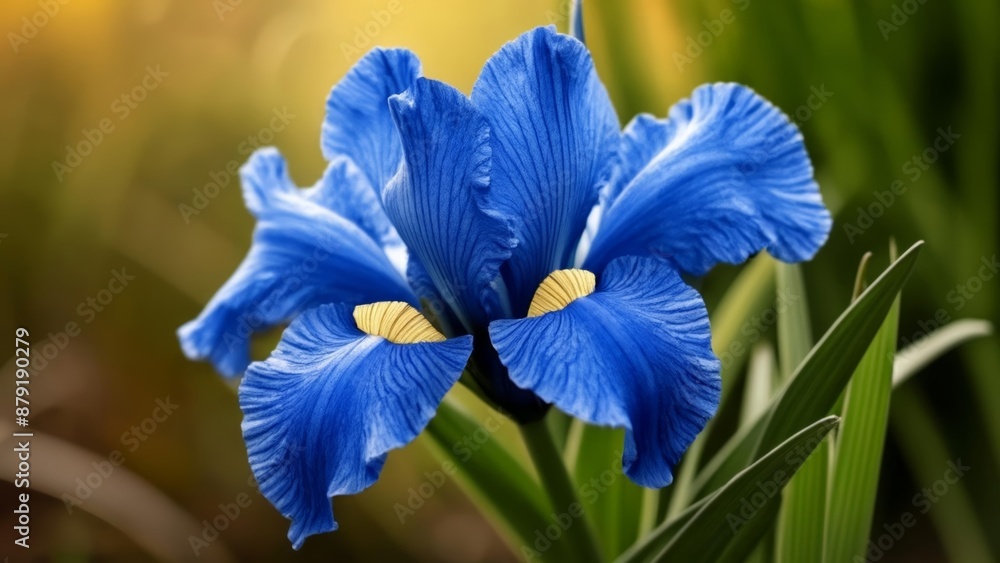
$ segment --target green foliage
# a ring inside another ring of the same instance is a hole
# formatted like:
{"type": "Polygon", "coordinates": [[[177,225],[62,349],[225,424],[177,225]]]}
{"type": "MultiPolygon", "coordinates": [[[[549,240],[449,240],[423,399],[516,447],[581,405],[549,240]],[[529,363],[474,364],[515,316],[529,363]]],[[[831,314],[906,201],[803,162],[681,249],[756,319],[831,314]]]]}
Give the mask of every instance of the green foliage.
{"type": "Polygon", "coordinates": [[[723,552],[730,541],[742,532],[748,523],[763,517],[765,507],[780,498],[780,491],[813,450],[839,422],[838,417],[827,417],[808,426],[763,456],[759,460],[737,475],[702,503],[689,509],[692,513],[681,526],[665,525],[650,534],[621,559],[621,563],[647,560],[648,554],[655,553],[651,561],[669,561],[710,562],[723,552]]]}
{"type": "MultiPolygon", "coordinates": [[[[535,533],[550,524],[546,519],[552,508],[537,481],[494,439],[479,445],[475,455],[462,455],[456,452],[455,445],[472,436],[483,427],[447,400],[439,408],[437,414],[427,428],[427,434],[438,456],[448,460],[459,468],[455,475],[479,506],[489,514],[508,538],[512,550],[519,551],[521,545],[531,545],[535,538],[535,533]]],[[[567,555],[573,552],[564,543],[557,543],[552,550],[553,555],[567,555]]]]}
{"type": "Polygon", "coordinates": [[[882,326],[856,370],[848,387],[843,407],[843,420],[833,455],[833,466],[829,468],[830,487],[825,526],[825,549],[821,560],[830,563],[852,560],[856,556],[863,557],[872,523],[887,425],[892,383],[893,360],[898,323],[899,301],[898,297],[882,326]]]}
{"type": "MultiPolygon", "coordinates": [[[[706,464],[696,463],[706,438],[702,435],[688,454],[666,512],[659,506],[661,494],[642,491],[620,474],[622,431],[561,420],[562,414],[522,429],[541,481],[529,476],[505,450],[495,447],[477,456],[477,466],[469,471],[472,487],[514,542],[529,546],[541,528],[554,522],[555,507],[580,503],[586,518],[565,530],[563,541],[553,541],[553,549],[527,558],[615,561],[621,563],[664,561],[751,563],[813,561],[833,563],[865,556],[872,528],[894,383],[895,345],[899,322],[900,292],[916,263],[921,244],[917,242],[862,291],[864,264],[859,274],[856,297],[814,346],[811,339],[811,324],[804,280],[799,266],[777,265],[763,257],[745,270],[735,288],[743,296],[754,295],[774,278],[778,294],[796,296],[778,310],[778,370],[773,347],[765,342],[754,345],[736,429],[706,464]],[[574,495],[587,481],[606,470],[619,477],[595,502],[583,503],[574,495]],[[552,503],[540,499],[544,493],[551,495],[552,503]],[[766,276],[763,267],[777,272],[766,276]]],[[[948,518],[936,517],[949,550],[960,560],[987,561],[989,544],[980,530],[961,482],[945,505],[948,518]]],[[[966,323],[927,338],[903,367],[910,373],[953,346],[990,328],[966,323]]],[[[920,476],[932,479],[934,471],[920,455],[921,445],[911,425],[900,419],[926,407],[909,395],[893,425],[905,440],[907,452],[920,476]]],[[[476,425],[447,404],[432,425],[432,437],[443,446],[474,430],[476,425]]],[[[738,317],[751,314],[729,299],[717,344],[737,339],[738,317]]],[[[926,421],[917,425],[938,459],[947,458],[943,441],[926,421]]],[[[705,433],[720,431],[713,425],[705,433]]]]}

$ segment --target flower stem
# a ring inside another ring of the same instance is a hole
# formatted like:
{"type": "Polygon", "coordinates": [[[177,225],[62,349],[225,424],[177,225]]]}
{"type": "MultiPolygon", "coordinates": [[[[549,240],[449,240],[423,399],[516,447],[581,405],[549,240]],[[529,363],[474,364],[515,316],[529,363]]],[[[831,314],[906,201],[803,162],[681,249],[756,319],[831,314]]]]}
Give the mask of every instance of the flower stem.
{"type": "Polygon", "coordinates": [[[574,486],[546,424],[543,419],[519,426],[521,434],[541,480],[543,487],[548,493],[553,506],[554,514],[569,514],[572,518],[568,528],[564,530],[562,539],[568,543],[570,548],[578,557],[574,560],[586,563],[600,563],[603,559],[595,537],[583,512],[584,506],[578,498],[574,486]]]}

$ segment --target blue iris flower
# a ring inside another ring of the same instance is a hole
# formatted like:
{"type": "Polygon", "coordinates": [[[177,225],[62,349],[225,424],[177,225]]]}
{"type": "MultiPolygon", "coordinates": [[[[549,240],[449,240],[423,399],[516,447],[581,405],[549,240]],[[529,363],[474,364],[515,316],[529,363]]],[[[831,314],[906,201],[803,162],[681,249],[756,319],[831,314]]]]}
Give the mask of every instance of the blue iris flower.
{"type": "Polygon", "coordinates": [[[550,404],[588,423],[626,429],[623,466],[631,480],[647,488],[669,485],[673,467],[716,409],[720,395],[719,362],[711,350],[708,318],[702,298],[680,276],[702,276],[718,263],[738,264],[762,249],[789,263],[813,257],[832,227],[798,129],[781,112],[747,87],[735,84],[707,84],[673,107],[665,119],[640,114],[623,131],[585,45],[550,28],[537,28],[508,43],[487,62],[469,98],[445,83],[421,77],[419,59],[406,49],[374,49],[330,92],[321,143],[329,168],[314,187],[299,190],[291,181],[282,158],[273,148],[255,152],[241,172],[245,203],[258,220],[249,254],[198,317],[178,330],[184,352],[193,359],[208,359],[226,376],[246,373],[238,393],[250,463],[264,495],[292,522],[289,537],[296,549],[311,534],[337,529],[329,498],[359,492],[375,483],[389,451],[411,442],[429,422],[446,393],[464,375],[495,404],[521,423],[541,418],[550,404]],[[250,364],[249,341],[254,332],[291,322],[269,359],[250,364]]]}

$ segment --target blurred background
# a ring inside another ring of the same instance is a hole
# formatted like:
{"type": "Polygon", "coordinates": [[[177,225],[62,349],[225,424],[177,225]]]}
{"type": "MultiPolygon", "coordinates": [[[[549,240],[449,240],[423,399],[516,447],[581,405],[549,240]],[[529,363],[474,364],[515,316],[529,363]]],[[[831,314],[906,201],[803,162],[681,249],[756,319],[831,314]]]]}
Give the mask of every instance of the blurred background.
{"type": "MultiPolygon", "coordinates": [[[[286,541],[287,523],[253,488],[239,427],[241,417],[231,385],[181,354],[173,331],[196,314],[243,258],[253,225],[230,169],[259,145],[280,146],[299,185],[311,185],[324,169],[318,142],[326,94],[354,62],[373,45],[409,47],[422,58],[425,74],[469,91],[483,62],[504,43],[531,27],[552,23],[566,30],[568,8],[558,1],[402,0],[252,2],[248,0],[44,0],[5,2],[0,10],[0,126],[0,330],[29,329],[33,346],[31,551],[13,547],[14,461],[7,438],[0,456],[0,556],[13,561],[251,561],[383,560],[512,561],[516,557],[455,484],[448,481],[401,523],[396,510],[440,466],[421,439],[391,456],[381,479],[370,491],[336,501],[340,531],[310,539],[299,553],[286,541]],[[205,193],[213,179],[225,186],[205,193]]],[[[754,88],[800,123],[826,200],[837,217],[829,242],[805,271],[815,335],[823,333],[849,301],[859,258],[870,249],[875,273],[887,265],[890,236],[904,249],[920,238],[928,243],[902,298],[900,348],[937,326],[965,318],[998,319],[996,269],[998,160],[998,4],[988,0],[779,1],[723,0],[692,2],[587,0],[587,41],[623,123],[640,111],[661,115],[705,81],[739,81],[754,88]]],[[[893,522],[958,459],[972,469],[928,510],[882,561],[959,561],[971,544],[1000,553],[1000,388],[998,339],[991,336],[949,353],[894,393],[874,529],[893,522]]],[[[702,282],[710,312],[738,269],[721,267],[702,282]]],[[[13,398],[13,346],[0,352],[0,390],[13,398]]],[[[511,423],[493,437],[519,449],[511,423]]],[[[258,357],[276,342],[276,332],[259,343],[258,357]]],[[[15,430],[4,406],[1,436],[15,430]]]]}

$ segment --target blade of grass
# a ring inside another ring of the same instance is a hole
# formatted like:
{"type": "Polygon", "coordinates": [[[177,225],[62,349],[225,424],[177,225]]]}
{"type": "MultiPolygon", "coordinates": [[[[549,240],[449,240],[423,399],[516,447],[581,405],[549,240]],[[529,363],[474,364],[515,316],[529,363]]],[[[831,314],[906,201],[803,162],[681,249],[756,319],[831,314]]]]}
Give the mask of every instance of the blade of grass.
{"type": "Polygon", "coordinates": [[[776,533],[776,562],[795,563],[802,561],[820,561],[823,552],[824,532],[824,522],[822,516],[825,512],[827,504],[828,473],[832,455],[829,441],[817,448],[796,475],[785,491],[776,533]]]}
{"type": "MultiPolygon", "coordinates": [[[[446,399],[427,428],[426,435],[438,456],[452,461],[459,469],[455,474],[456,478],[478,507],[485,510],[515,553],[521,553],[520,546],[531,546],[537,530],[544,530],[550,523],[547,518],[552,508],[539,484],[496,440],[489,440],[481,444],[477,441],[478,449],[474,451],[456,447],[487,426],[470,418],[446,399]]],[[[553,542],[549,557],[567,557],[571,555],[562,542],[553,542]]]]}
{"type": "MultiPolygon", "coordinates": [[[[679,516],[690,504],[693,499],[693,493],[696,489],[695,481],[699,464],[709,434],[704,430],[695,440],[685,453],[676,478],[671,486],[662,490],[660,496],[659,503],[667,502],[667,508],[663,516],[663,520],[669,520],[679,516]],[[664,497],[669,493],[669,498],[664,497]]],[[[647,523],[648,529],[644,528],[644,533],[655,526],[657,522],[647,523]]]]}
{"type": "Polygon", "coordinates": [[[762,253],[749,262],[734,281],[711,316],[713,351],[722,359],[723,399],[730,396],[746,357],[745,351],[753,344],[742,331],[748,320],[760,311],[770,306],[775,284],[775,260],[767,254],[762,253]]]}
{"type": "MultiPolygon", "coordinates": [[[[851,302],[856,301],[867,287],[867,281],[865,277],[868,265],[872,256],[872,252],[868,251],[863,255],[858,268],[855,280],[854,287],[851,297],[851,302]]],[[[846,392],[844,392],[838,397],[837,401],[831,411],[834,414],[840,415],[842,413],[846,392]]],[[[898,258],[898,253],[894,239],[890,239],[890,261],[894,261],[898,258]]]]}
{"type": "MultiPolygon", "coordinates": [[[[700,500],[706,495],[724,485],[730,478],[748,465],[752,460],[755,446],[759,441],[764,429],[768,414],[766,413],[750,425],[741,427],[737,432],[704,467],[695,478],[692,484],[692,499],[700,500]]],[[[769,409],[773,407],[773,400],[769,409]]]]}
{"type": "Polygon", "coordinates": [[[942,355],[966,341],[992,334],[993,328],[989,321],[972,319],[960,319],[946,325],[912,344],[897,354],[894,365],[892,382],[894,387],[900,385],[942,355]]]}
{"type": "Polygon", "coordinates": [[[872,256],[872,252],[867,252],[862,256],[856,275],[852,296],[852,300],[857,298],[862,293],[866,286],[865,277],[867,266],[872,256]]]}
{"type": "Polygon", "coordinates": [[[866,289],[856,301],[850,305],[807,356],[775,402],[755,453],[768,451],[816,416],[828,413],[847,383],[889,311],[898,293],[908,278],[917,259],[922,241],[912,246],[866,289]]]}
{"type": "Polygon", "coordinates": [[[553,408],[549,410],[545,417],[545,421],[556,444],[559,449],[564,452],[567,445],[567,439],[573,419],[558,409],[553,408]]]}
{"type": "Polygon", "coordinates": [[[809,352],[813,345],[805,286],[799,264],[777,263],[776,268],[776,283],[777,303],[783,303],[784,307],[778,307],[777,312],[778,320],[777,325],[779,364],[782,381],[787,381],[809,352]]]}
{"type": "MultiPolygon", "coordinates": [[[[829,455],[828,448],[820,447],[803,465],[785,489],[778,518],[776,537],[776,561],[781,562],[818,561],[822,554],[823,538],[823,521],[817,516],[825,513],[827,478],[829,455]]],[[[813,344],[805,288],[800,267],[792,264],[779,264],[777,268],[776,283],[779,300],[783,295],[788,303],[784,308],[778,310],[778,344],[782,381],[788,381],[797,367],[808,354],[813,344]]]]}
{"type": "Polygon", "coordinates": [[[616,559],[614,563],[629,563],[648,562],[690,521],[693,516],[699,512],[713,496],[709,496],[692,504],[675,517],[664,521],[651,532],[642,536],[638,541],[616,559]]]}
{"type": "MultiPolygon", "coordinates": [[[[553,508],[553,524],[562,530],[553,540],[553,545],[563,547],[571,553],[572,561],[599,563],[604,560],[601,556],[601,550],[595,532],[586,518],[573,520],[582,515],[583,507],[578,490],[565,465],[562,454],[555,443],[544,420],[518,425],[526,447],[531,457],[544,489],[550,500],[553,508]],[[567,520],[567,524],[558,523],[567,520]]],[[[536,529],[536,534],[540,533],[540,529],[536,529]]]]}
{"type": "Polygon", "coordinates": [[[822,559],[812,559],[829,563],[853,560],[857,555],[863,559],[871,527],[877,494],[882,456],[887,428],[892,381],[893,362],[899,317],[899,297],[897,296],[892,308],[853,376],[847,390],[843,408],[843,418],[836,443],[825,529],[826,541],[822,559]]]}
{"type": "Polygon", "coordinates": [[[791,477],[830,431],[839,424],[839,418],[830,416],[819,420],[805,427],[764,455],[755,463],[737,475],[711,498],[687,523],[657,555],[653,561],[681,561],[687,563],[714,562],[732,540],[776,498],[780,499],[781,490],[791,477]]]}
{"type": "MultiPolygon", "coordinates": [[[[813,443],[807,440],[804,444],[800,444],[791,450],[795,455],[786,454],[784,463],[794,466],[774,469],[770,471],[759,462],[753,469],[747,468],[723,486],[707,495],[702,499],[694,503],[676,517],[661,524],[651,533],[645,536],[617,559],[615,563],[629,563],[650,561],[666,546],[671,543],[706,506],[718,500],[719,494],[728,488],[730,497],[736,484],[746,481],[751,484],[764,482],[762,479],[752,480],[759,474],[773,480],[779,471],[784,471],[781,477],[783,484],[810,453],[805,448],[812,450],[819,441],[813,443]]],[[[828,417],[810,426],[824,435],[839,421],[836,417],[828,417]]],[[[768,463],[777,463],[777,454],[770,458],[768,463]]],[[[797,440],[790,440],[781,447],[788,446],[797,440]]],[[[810,437],[806,429],[799,434],[810,437]]],[[[752,518],[745,524],[749,525],[756,518],[752,518]]],[[[776,488],[771,498],[779,492],[776,488]]],[[[762,509],[772,503],[764,503],[762,509]]],[[[812,434],[813,438],[819,434],[812,434]]]]}
{"type": "Polygon", "coordinates": [[[589,492],[582,498],[585,512],[598,536],[606,559],[613,559],[636,540],[642,511],[639,507],[643,500],[644,489],[634,484],[621,473],[621,464],[623,448],[624,430],[588,425],[573,421],[582,426],[577,452],[573,463],[567,465],[579,490],[589,492]]]}
{"type": "MultiPolygon", "coordinates": [[[[748,370],[740,427],[749,426],[764,416],[778,387],[777,383],[781,377],[777,370],[773,345],[765,342],[757,345],[752,353],[748,370]]],[[[773,528],[778,515],[779,503],[772,503],[767,506],[766,513],[748,523],[747,528],[733,540],[719,559],[719,563],[767,563],[773,560],[771,554],[773,546],[760,541],[764,534],[773,528]]],[[[801,479],[801,473],[812,461],[812,455],[800,470],[795,479],[801,479]]],[[[787,500],[787,485],[784,496],[787,500]]],[[[819,453],[814,451],[813,457],[819,453]]],[[[787,501],[783,500],[782,505],[787,501]]]]}
{"type": "Polygon", "coordinates": [[[774,391],[773,384],[775,366],[774,347],[765,341],[755,346],[751,354],[750,364],[747,373],[740,418],[740,428],[751,424],[765,413],[771,402],[774,391]]]}
{"type": "Polygon", "coordinates": [[[777,439],[788,434],[794,422],[801,421],[811,415],[821,416],[827,414],[835,403],[889,310],[895,297],[912,271],[922,243],[916,243],[899,258],[854,301],[834,323],[805,359],[778,398],[774,401],[765,418],[757,421],[752,427],[744,427],[722,448],[695,479],[693,498],[698,499],[719,486],[777,439]]]}
{"type": "MultiPolygon", "coordinates": [[[[719,557],[716,563],[768,563],[775,560],[776,555],[771,554],[773,546],[762,540],[770,530],[774,529],[782,503],[773,502],[768,504],[753,520],[749,521],[744,529],[729,544],[725,550],[719,557]]],[[[812,458],[820,452],[829,441],[827,440],[817,448],[807,461],[808,464],[812,458]]]]}

